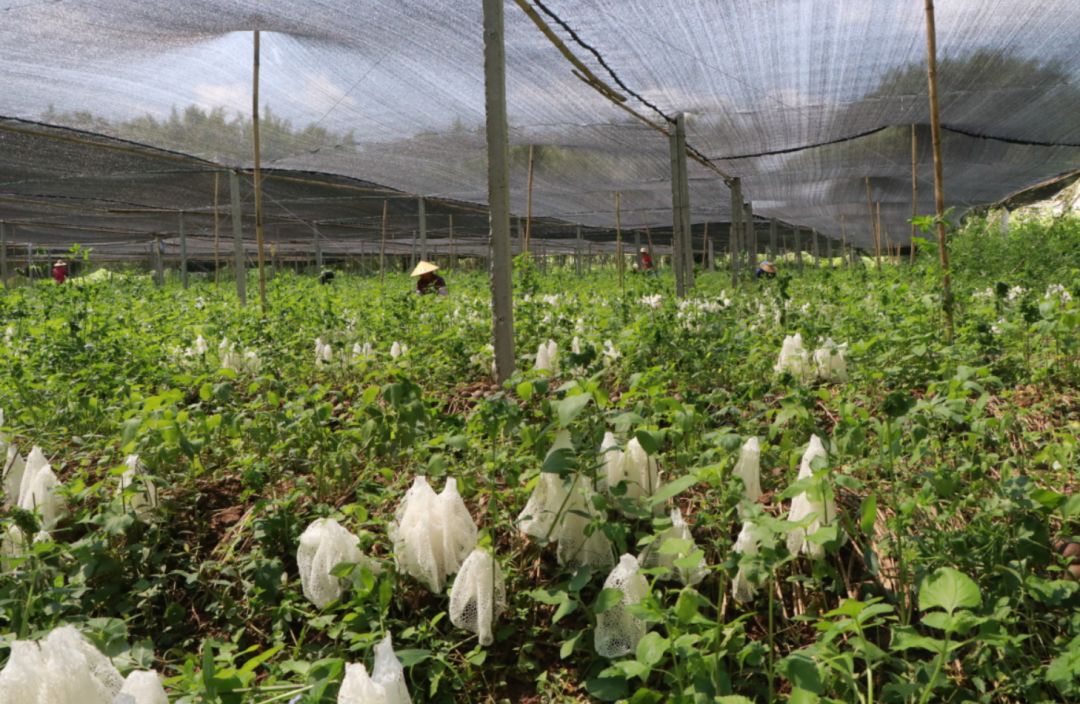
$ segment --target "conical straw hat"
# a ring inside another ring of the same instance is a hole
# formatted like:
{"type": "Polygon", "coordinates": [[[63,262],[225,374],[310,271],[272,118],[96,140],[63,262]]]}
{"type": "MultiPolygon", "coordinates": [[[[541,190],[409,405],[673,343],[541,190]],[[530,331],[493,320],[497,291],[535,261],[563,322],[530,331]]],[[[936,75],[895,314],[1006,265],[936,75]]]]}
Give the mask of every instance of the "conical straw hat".
{"type": "Polygon", "coordinates": [[[410,275],[410,276],[415,277],[438,270],[438,266],[429,262],[424,261],[420,261],[416,266],[410,275]]]}
{"type": "Polygon", "coordinates": [[[768,273],[776,273],[776,267],[771,263],[766,261],[761,263],[760,268],[764,271],[768,273]]]}

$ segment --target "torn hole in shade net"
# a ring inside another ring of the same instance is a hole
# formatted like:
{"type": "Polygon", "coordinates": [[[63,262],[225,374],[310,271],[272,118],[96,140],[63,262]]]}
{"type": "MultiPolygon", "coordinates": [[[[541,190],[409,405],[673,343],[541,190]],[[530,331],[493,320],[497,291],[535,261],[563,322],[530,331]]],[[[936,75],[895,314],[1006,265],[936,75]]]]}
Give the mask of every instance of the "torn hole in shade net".
{"type": "Polygon", "coordinates": [[[451,623],[457,627],[477,635],[481,645],[488,646],[494,641],[493,626],[496,619],[506,608],[506,591],[504,578],[500,565],[487,550],[474,549],[462,565],[453,582],[450,598],[449,611],[451,623]]]}
{"type": "MultiPolygon", "coordinates": [[[[762,494],[760,478],[760,445],[757,437],[752,437],[743,444],[740,452],[740,456],[733,470],[734,475],[740,478],[744,485],[744,496],[747,502],[752,503],[756,502],[762,494]]],[[[738,509],[741,515],[743,511],[741,504],[738,509]]]]}
{"type": "Polygon", "coordinates": [[[557,558],[559,564],[568,567],[588,566],[605,569],[612,567],[615,563],[615,550],[613,544],[596,521],[604,516],[595,507],[594,499],[596,495],[590,478],[578,474],[572,483],[562,516],[560,517],[555,539],[558,541],[557,558]]]}
{"type": "Polygon", "coordinates": [[[375,575],[382,570],[377,562],[361,553],[358,546],[358,538],[333,519],[321,518],[312,522],[301,535],[297,552],[297,562],[304,596],[318,608],[323,608],[341,597],[348,585],[347,581],[332,574],[333,568],[343,563],[352,563],[368,569],[375,575]]]}
{"type": "Polygon", "coordinates": [[[444,490],[436,495],[424,476],[417,476],[395,513],[395,519],[388,527],[389,536],[393,544],[398,570],[410,575],[427,586],[429,590],[437,593],[443,590],[448,575],[455,573],[477,543],[477,528],[457,489],[455,478],[447,478],[444,490]]]}
{"type": "MultiPolygon", "coordinates": [[[[551,472],[541,472],[537,478],[537,482],[524,508],[516,520],[519,529],[526,534],[542,542],[557,540],[556,530],[558,526],[560,517],[564,514],[569,495],[569,490],[564,479],[558,474],[551,472]]],[[[558,450],[573,450],[571,433],[566,429],[558,431],[554,442],[546,455],[545,460],[558,450]]]]}
{"type": "Polygon", "coordinates": [[[152,479],[147,472],[145,465],[141,463],[138,455],[132,454],[126,458],[124,464],[126,469],[119,478],[116,494],[124,501],[125,507],[141,519],[145,520],[150,518],[157,512],[158,506],[157,488],[152,479]]]}
{"type": "Polygon", "coordinates": [[[59,491],[61,485],[40,448],[35,445],[27,458],[21,482],[18,506],[25,510],[38,513],[41,518],[41,527],[45,530],[50,530],[55,527],[64,511],[64,503],[59,491]]]}
{"type": "Polygon", "coordinates": [[[112,704],[169,704],[169,700],[162,684],[161,679],[156,671],[132,671],[127,677],[120,692],[112,704]]]}
{"type": "Polygon", "coordinates": [[[550,339],[539,345],[536,355],[535,368],[538,371],[543,371],[555,374],[558,370],[558,344],[550,339]]]}
{"type": "Polygon", "coordinates": [[[820,348],[814,352],[813,358],[818,378],[827,381],[847,381],[847,368],[845,356],[847,344],[837,345],[831,338],[827,338],[820,348]]]}
{"type": "Polygon", "coordinates": [[[406,685],[403,668],[393,649],[391,635],[388,633],[383,640],[374,647],[374,661],[371,676],[363,664],[352,663],[346,664],[346,673],[338,694],[337,704],[412,704],[406,685]]]}
{"type": "Polygon", "coordinates": [[[749,577],[746,562],[758,554],[761,543],[767,531],[751,521],[745,521],[733,547],[733,553],[740,555],[738,570],[732,584],[732,596],[737,602],[744,603],[751,601],[757,592],[758,587],[749,577]]]}
{"type": "Polygon", "coordinates": [[[803,345],[801,334],[797,333],[790,336],[786,336],[782,344],[782,348],[777,361],[774,367],[774,371],[779,374],[786,372],[799,381],[804,382],[810,380],[814,373],[811,367],[808,354],[803,345]]]}
{"type": "Polygon", "coordinates": [[[16,641],[12,643],[9,659],[0,676],[0,693],[6,698],[2,701],[16,703],[81,704],[113,704],[125,681],[109,660],[91,644],[72,626],[64,626],[53,630],[41,641],[16,641]]]}
{"type": "Polygon", "coordinates": [[[676,507],[672,509],[670,516],[672,525],[661,532],[644,550],[639,558],[640,565],[645,568],[665,567],[670,571],[665,575],[660,575],[660,579],[669,580],[677,579],[686,586],[692,586],[701,582],[708,573],[707,565],[704,556],[692,567],[676,566],[676,561],[682,560],[694,554],[698,550],[689,527],[684,520],[680,510],[676,507]]]}
{"type": "MultiPolygon", "coordinates": [[[[836,515],[835,503],[830,494],[824,502],[805,491],[793,497],[787,520],[792,523],[798,523],[812,517],[810,523],[804,528],[794,528],[787,534],[787,548],[793,555],[801,552],[816,560],[824,557],[824,546],[807,538],[821,528],[835,521],[836,515]]],[[[813,476],[812,462],[818,458],[827,458],[827,453],[818,435],[813,435],[801,461],[800,469],[797,479],[805,479],[813,476]]],[[[827,474],[822,481],[828,481],[827,474]]]]}
{"type": "Polygon", "coordinates": [[[644,621],[631,614],[627,607],[640,602],[648,593],[648,584],[646,578],[640,574],[638,561],[631,555],[625,553],[605,580],[603,587],[623,591],[623,596],[618,604],[598,615],[594,641],[595,650],[600,656],[611,659],[634,652],[640,639],[645,636],[646,626],[644,621]]]}

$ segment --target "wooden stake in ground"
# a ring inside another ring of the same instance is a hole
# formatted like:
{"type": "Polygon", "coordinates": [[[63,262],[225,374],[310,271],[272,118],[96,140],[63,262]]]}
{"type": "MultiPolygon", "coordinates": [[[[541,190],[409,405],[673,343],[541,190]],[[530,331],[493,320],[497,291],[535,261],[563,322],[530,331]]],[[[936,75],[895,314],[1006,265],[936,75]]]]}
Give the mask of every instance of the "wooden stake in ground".
{"type": "Polygon", "coordinates": [[[846,232],[846,222],[845,217],[842,213],[841,218],[841,233],[842,237],[841,250],[841,255],[845,260],[845,264],[849,265],[852,263],[849,256],[846,232]]]}
{"type": "Polygon", "coordinates": [[[874,209],[870,183],[870,178],[866,176],[865,180],[867,196],[867,201],[873,238],[875,245],[876,265],[879,271],[881,267],[880,234],[874,209]]]}
{"type": "Polygon", "coordinates": [[[615,196],[616,243],[617,272],[621,292],[625,293],[624,280],[624,259],[622,246],[621,229],[621,193],[616,191],[615,196]]]}
{"type": "Polygon", "coordinates": [[[219,256],[219,214],[218,210],[219,206],[219,188],[220,172],[215,172],[214,179],[214,197],[213,220],[214,244],[214,279],[215,287],[218,287],[220,283],[219,278],[220,269],[219,256]]]}
{"type": "Polygon", "coordinates": [[[910,263],[914,264],[916,247],[915,243],[916,229],[914,221],[918,214],[918,196],[917,173],[918,164],[917,137],[916,124],[911,124],[911,149],[912,171],[911,181],[912,189],[912,211],[911,209],[912,221],[910,231],[910,236],[909,255],[910,263]]]}
{"type": "Polygon", "coordinates": [[[731,287],[737,287],[739,282],[739,257],[738,253],[740,234],[744,212],[742,201],[741,178],[733,178],[730,185],[731,205],[731,220],[729,234],[729,246],[731,277],[731,287]]]}
{"type": "Polygon", "coordinates": [[[485,107],[488,172],[488,194],[491,248],[491,270],[493,331],[497,380],[501,383],[512,375],[515,365],[513,330],[512,281],[508,173],[508,130],[506,106],[504,24],[504,0],[483,0],[484,30],[485,107]]]}
{"type": "Polygon", "coordinates": [[[229,174],[230,179],[231,216],[234,241],[234,264],[238,299],[241,306],[246,306],[246,260],[244,251],[242,229],[242,217],[239,181],[238,171],[230,170],[229,174]]]}
{"type": "Polygon", "coordinates": [[[418,227],[420,242],[420,260],[428,261],[428,246],[427,227],[425,199],[422,197],[418,197],[418,227]]]}
{"type": "Polygon", "coordinates": [[[180,211],[178,215],[179,246],[181,279],[183,288],[187,289],[189,285],[188,271],[186,230],[183,211],[180,211]]]}
{"type": "Polygon", "coordinates": [[[528,252],[530,249],[531,229],[532,207],[533,180],[534,170],[534,146],[530,144],[528,154],[527,189],[526,214],[523,245],[523,252],[528,252]]]}
{"type": "Polygon", "coordinates": [[[380,284],[384,283],[385,271],[385,255],[388,219],[388,200],[384,199],[383,205],[381,227],[381,235],[379,261],[380,284]]]}
{"type": "Polygon", "coordinates": [[[262,313],[265,317],[267,311],[266,292],[266,282],[264,260],[264,240],[262,198],[261,189],[261,159],[259,107],[260,38],[260,30],[254,30],[253,51],[253,147],[254,157],[253,180],[256,226],[257,258],[259,279],[260,303],[262,313]]]}

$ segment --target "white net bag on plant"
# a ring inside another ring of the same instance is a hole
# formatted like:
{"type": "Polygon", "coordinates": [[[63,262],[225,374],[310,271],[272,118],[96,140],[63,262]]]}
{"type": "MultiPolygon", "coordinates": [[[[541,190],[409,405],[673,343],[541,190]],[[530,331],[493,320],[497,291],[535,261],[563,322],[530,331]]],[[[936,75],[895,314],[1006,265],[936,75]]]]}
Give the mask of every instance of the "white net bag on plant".
{"type": "Polygon", "coordinates": [[[494,641],[492,628],[496,619],[506,608],[506,591],[504,577],[500,566],[491,554],[485,550],[474,549],[462,565],[453,582],[450,599],[449,612],[451,623],[457,627],[477,635],[481,645],[488,646],[494,641]]]}
{"type": "Polygon", "coordinates": [[[827,381],[845,381],[847,377],[847,367],[844,353],[847,347],[846,343],[842,345],[838,345],[829,337],[818,350],[814,351],[813,358],[818,378],[827,381]]]}
{"type": "Polygon", "coordinates": [[[320,338],[316,338],[315,343],[315,351],[314,353],[316,365],[321,367],[330,364],[333,360],[333,350],[331,345],[320,338]]]}
{"type": "Polygon", "coordinates": [[[433,592],[441,592],[445,586],[447,575],[455,573],[476,544],[477,528],[457,489],[456,479],[448,478],[442,493],[436,495],[424,476],[418,476],[395,512],[395,519],[389,526],[389,536],[394,546],[395,558],[398,569],[421,581],[433,592]]]}
{"type": "Polygon", "coordinates": [[[778,373],[788,372],[796,379],[802,381],[809,380],[813,375],[808,354],[803,345],[801,334],[797,333],[794,335],[785,337],[779,357],[774,369],[778,373]]]}
{"type": "Polygon", "coordinates": [[[600,447],[600,451],[602,463],[602,475],[598,483],[598,488],[605,491],[622,479],[622,466],[623,452],[617,440],[612,432],[608,431],[604,435],[600,447]]]}
{"type": "Polygon", "coordinates": [[[4,493],[3,506],[8,507],[18,506],[22,481],[25,469],[25,460],[14,445],[7,444],[2,455],[4,459],[3,478],[3,489],[4,493]]]}
{"type": "MultiPolygon", "coordinates": [[[[557,541],[557,530],[561,517],[564,515],[569,494],[568,488],[560,475],[549,472],[541,472],[533,491],[524,508],[516,520],[519,530],[541,541],[557,541]]],[[[573,449],[571,434],[566,430],[560,430],[546,456],[550,457],[555,451],[573,449]]]]}
{"type": "Polygon", "coordinates": [[[579,474],[572,484],[555,538],[558,542],[557,559],[559,564],[568,567],[589,566],[600,569],[610,568],[615,562],[615,551],[613,545],[604,532],[595,523],[601,516],[594,503],[595,492],[591,480],[579,474]]]}
{"type": "Polygon", "coordinates": [[[111,704],[122,689],[123,679],[108,659],[93,646],[72,625],[54,629],[41,641],[14,641],[8,663],[0,674],[0,701],[13,704],[111,704]]]}
{"type": "Polygon", "coordinates": [[[378,563],[362,554],[358,546],[358,538],[331,518],[321,518],[312,522],[301,536],[297,553],[297,561],[304,595],[318,608],[322,608],[341,597],[347,586],[346,581],[332,574],[333,568],[343,563],[353,563],[367,567],[370,571],[377,574],[380,570],[378,563]]]}
{"type": "Polygon", "coordinates": [[[61,485],[40,448],[35,446],[27,458],[20,488],[19,507],[28,511],[36,511],[41,517],[42,529],[49,530],[55,527],[64,510],[63,500],[58,491],[61,485]]]}
{"type": "Polygon", "coordinates": [[[120,692],[112,704],[170,704],[157,671],[150,671],[132,671],[127,677],[120,692]]]}
{"type": "Polygon", "coordinates": [[[742,479],[744,486],[744,495],[746,500],[752,503],[757,501],[762,493],[760,481],[760,446],[757,437],[752,437],[742,446],[739,459],[734,468],[734,475],[742,479]]]}
{"type": "Polygon", "coordinates": [[[646,626],[644,621],[631,614],[626,607],[640,602],[648,593],[648,584],[646,578],[640,574],[638,561],[631,555],[624,554],[604,582],[603,588],[617,589],[623,592],[623,596],[619,603],[597,616],[597,624],[594,639],[594,647],[599,655],[606,658],[615,658],[634,652],[640,639],[645,636],[646,626]]]}
{"type": "MultiPolygon", "coordinates": [[[[830,498],[823,501],[805,491],[793,497],[788,518],[788,522],[797,523],[812,518],[806,528],[794,528],[787,534],[787,549],[793,554],[803,552],[813,559],[821,559],[824,555],[824,547],[808,538],[821,528],[835,522],[836,516],[835,502],[830,498]]],[[[812,462],[817,458],[826,458],[827,454],[818,435],[813,435],[807,449],[802,458],[798,480],[813,476],[812,462]]]]}
{"type": "Polygon", "coordinates": [[[148,519],[156,513],[158,506],[157,488],[152,479],[148,476],[145,465],[140,462],[138,455],[132,454],[127,457],[124,462],[126,469],[119,478],[116,494],[125,502],[126,508],[143,519],[148,519]]]}
{"type": "Polygon", "coordinates": [[[708,573],[707,566],[704,556],[691,567],[677,566],[676,562],[692,556],[697,550],[689,527],[684,520],[680,510],[676,507],[672,509],[670,516],[673,525],[661,532],[646,548],[639,557],[640,566],[647,568],[665,567],[670,571],[660,579],[677,579],[687,586],[692,586],[701,582],[708,573]]]}
{"type": "Polygon", "coordinates": [[[558,347],[557,343],[549,339],[545,343],[541,343],[537,351],[535,365],[535,370],[556,373],[558,369],[558,347]]]}
{"type": "MultiPolygon", "coordinates": [[[[763,534],[763,530],[750,521],[745,521],[733,547],[733,552],[744,557],[752,557],[758,554],[759,549],[763,534]]],[[[748,571],[740,558],[740,565],[732,585],[732,596],[737,602],[744,603],[751,601],[754,597],[759,587],[748,578],[748,571]]]]}
{"type": "Polygon", "coordinates": [[[383,641],[374,647],[375,657],[371,676],[363,664],[350,663],[346,665],[346,673],[338,695],[337,704],[412,704],[406,685],[403,668],[394,651],[390,634],[387,634],[383,641]]]}
{"type": "Polygon", "coordinates": [[[624,496],[634,500],[646,497],[652,496],[659,486],[658,469],[658,462],[649,456],[635,437],[627,443],[625,452],[622,453],[617,469],[606,476],[609,492],[621,481],[625,482],[626,491],[624,496]]]}

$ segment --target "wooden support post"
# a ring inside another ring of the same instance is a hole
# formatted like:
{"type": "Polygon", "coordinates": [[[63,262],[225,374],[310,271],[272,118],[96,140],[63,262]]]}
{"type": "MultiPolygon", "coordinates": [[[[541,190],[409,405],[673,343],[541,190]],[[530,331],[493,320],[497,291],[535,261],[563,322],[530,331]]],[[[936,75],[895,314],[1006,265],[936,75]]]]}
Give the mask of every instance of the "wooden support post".
{"type": "Polygon", "coordinates": [[[576,275],[580,277],[582,274],[582,260],[583,254],[581,225],[576,225],[575,252],[575,269],[576,275]]]}
{"type": "Polygon", "coordinates": [[[483,0],[484,31],[485,105],[488,172],[488,194],[491,247],[491,268],[493,331],[497,380],[501,383],[510,377],[515,367],[510,239],[508,167],[508,131],[506,107],[504,25],[504,0],[483,0]]]}
{"type": "Polygon", "coordinates": [[[229,170],[230,183],[231,215],[234,243],[234,264],[238,298],[242,307],[246,304],[246,261],[243,242],[242,225],[242,216],[238,173],[234,170],[229,170]]]}
{"type": "Polygon", "coordinates": [[[774,263],[777,258],[777,235],[778,225],[775,218],[770,218],[769,235],[769,254],[774,263]]]}
{"type": "Polygon", "coordinates": [[[801,238],[801,230],[799,227],[795,227],[793,233],[797,268],[800,272],[804,271],[803,244],[801,238]]]}
{"type": "Polygon", "coordinates": [[[417,230],[412,231],[411,241],[409,267],[414,268],[417,264],[417,230]]]}
{"type": "Polygon", "coordinates": [[[880,200],[875,203],[875,226],[874,230],[875,234],[875,252],[877,268],[880,270],[882,264],[881,257],[882,246],[884,241],[881,219],[880,208],[880,200]]]}
{"type": "Polygon", "coordinates": [[[456,269],[458,265],[458,261],[454,232],[453,216],[451,213],[448,217],[448,231],[450,254],[450,265],[452,269],[456,269]]]}
{"type": "Polygon", "coordinates": [[[879,270],[881,269],[880,234],[878,224],[875,214],[870,183],[870,178],[867,176],[865,180],[867,199],[872,235],[875,246],[876,265],[879,270]]]}
{"type": "Polygon", "coordinates": [[[680,113],[673,128],[669,133],[669,142],[671,170],[673,227],[672,232],[673,262],[676,287],[676,296],[681,298],[686,295],[689,285],[685,266],[686,258],[684,250],[686,237],[683,228],[689,218],[683,215],[684,204],[682,182],[686,174],[684,118],[680,113]]]}
{"type": "Polygon", "coordinates": [[[253,179],[255,214],[260,303],[262,313],[265,317],[267,311],[264,251],[263,213],[261,187],[261,155],[259,105],[260,42],[260,30],[254,30],[253,75],[253,90],[252,94],[253,110],[253,121],[252,125],[253,135],[254,158],[253,179]]]}
{"type": "Polygon", "coordinates": [[[214,246],[214,277],[215,287],[219,286],[220,283],[219,278],[220,269],[219,248],[220,232],[219,223],[219,209],[220,195],[219,191],[220,181],[220,172],[215,172],[214,177],[214,197],[213,220],[214,246]]]}
{"type": "Polygon", "coordinates": [[[0,221],[0,281],[6,287],[9,281],[7,250],[7,226],[4,221],[0,221]]]}
{"type": "Polygon", "coordinates": [[[163,287],[165,278],[163,258],[163,243],[161,235],[156,235],[153,243],[154,251],[154,264],[155,272],[154,279],[156,287],[163,287]]]}
{"type": "Polygon", "coordinates": [[[715,259],[713,243],[711,239],[706,239],[706,247],[707,267],[710,272],[715,271],[715,259]]]}
{"type": "Polygon", "coordinates": [[[379,262],[380,284],[384,283],[385,269],[385,256],[388,221],[388,200],[384,199],[382,214],[379,262]]]}
{"type": "Polygon", "coordinates": [[[520,216],[516,216],[517,248],[517,253],[520,254],[525,252],[525,240],[524,227],[522,219],[520,216]]]}
{"type": "Polygon", "coordinates": [[[914,221],[918,214],[918,186],[917,182],[918,170],[918,154],[917,135],[916,124],[911,124],[911,148],[912,170],[911,182],[912,188],[912,206],[911,210],[912,220],[910,231],[909,258],[911,264],[915,263],[916,244],[915,246],[916,226],[914,221]]]}
{"type": "Polygon", "coordinates": [[[188,257],[186,233],[184,214],[182,210],[178,215],[179,249],[181,279],[182,287],[186,290],[189,286],[188,269],[188,257]]]}
{"type": "Polygon", "coordinates": [[[849,266],[854,263],[850,256],[850,252],[848,248],[846,233],[846,221],[845,216],[841,213],[841,253],[842,263],[849,266]]]}
{"type": "Polygon", "coordinates": [[[758,248],[757,233],[754,221],[752,201],[746,201],[745,205],[744,228],[746,235],[746,245],[748,253],[748,274],[752,276],[757,269],[758,257],[758,248]]]}
{"type": "Polygon", "coordinates": [[[32,243],[27,242],[27,256],[26,260],[27,264],[27,280],[32,282],[33,278],[33,252],[32,243]]]}
{"type": "Polygon", "coordinates": [[[425,199],[422,197],[418,197],[418,224],[420,247],[420,259],[427,262],[429,254],[428,247],[426,212],[425,199]]]}
{"type": "Polygon", "coordinates": [[[737,287],[739,282],[739,258],[738,253],[741,227],[744,213],[740,178],[733,178],[730,186],[731,204],[731,219],[729,235],[729,249],[732,287],[737,287]]]}
{"type": "Polygon", "coordinates": [[[826,249],[826,256],[828,264],[828,268],[834,268],[833,257],[833,242],[832,237],[828,237],[825,239],[826,249]]]}
{"type": "Polygon", "coordinates": [[[621,192],[615,192],[615,212],[616,234],[616,265],[619,283],[621,292],[625,293],[624,276],[624,265],[625,263],[623,253],[621,231],[621,192]]]}
{"type": "Polygon", "coordinates": [[[814,268],[820,268],[820,252],[819,237],[816,229],[810,229],[811,243],[811,250],[814,261],[814,268]]]}
{"type": "Polygon", "coordinates": [[[530,144],[528,154],[527,188],[526,199],[526,216],[522,252],[530,252],[531,236],[532,204],[534,165],[534,146],[530,144]]]}
{"type": "Polygon", "coordinates": [[[324,261],[321,243],[321,235],[317,224],[313,226],[313,241],[316,264],[317,274],[321,272],[324,266],[324,261]]]}

